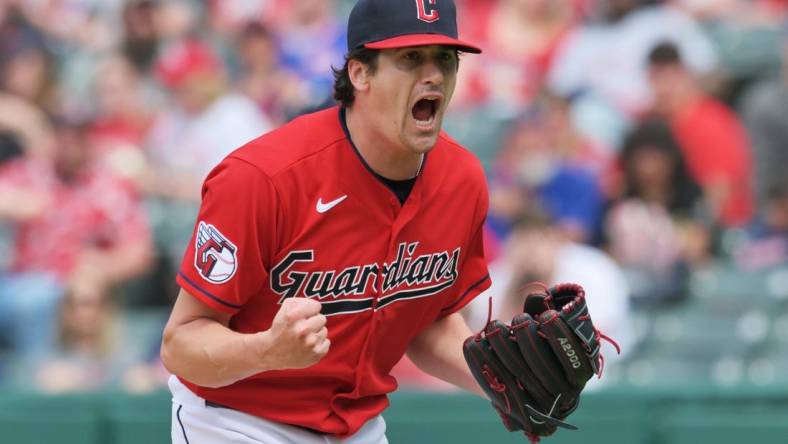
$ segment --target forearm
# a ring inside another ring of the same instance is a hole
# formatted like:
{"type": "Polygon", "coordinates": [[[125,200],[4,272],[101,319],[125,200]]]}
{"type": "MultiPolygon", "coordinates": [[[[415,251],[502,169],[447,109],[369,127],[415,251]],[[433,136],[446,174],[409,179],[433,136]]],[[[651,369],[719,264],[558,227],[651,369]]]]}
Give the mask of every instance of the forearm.
{"type": "Polygon", "coordinates": [[[202,318],[171,328],[165,329],[161,352],[162,362],[169,371],[193,383],[208,387],[222,387],[266,370],[265,363],[260,359],[254,339],[259,335],[237,333],[214,320],[202,318]]]}
{"type": "Polygon", "coordinates": [[[161,349],[162,362],[169,371],[195,384],[210,387],[222,387],[264,371],[292,368],[305,368],[318,362],[329,350],[330,342],[327,338],[326,317],[320,314],[321,306],[319,302],[304,298],[289,298],[282,303],[269,329],[258,333],[244,334],[233,331],[228,327],[231,315],[215,311],[182,289],[164,331],[161,349]]]}
{"type": "Polygon", "coordinates": [[[107,253],[104,261],[107,280],[113,284],[125,281],[129,279],[140,275],[145,272],[150,265],[153,256],[152,254],[153,246],[148,242],[142,242],[130,243],[107,253]]]}
{"type": "Polygon", "coordinates": [[[70,288],[74,291],[96,291],[103,292],[108,288],[144,273],[149,266],[152,258],[152,245],[144,240],[139,242],[125,242],[108,250],[92,249],[83,252],[75,268],[70,275],[70,288]]]}
{"type": "Polygon", "coordinates": [[[465,339],[473,334],[459,313],[455,313],[437,321],[418,336],[409,347],[407,353],[410,359],[424,372],[469,391],[487,397],[475,381],[463,357],[462,346],[465,339]]]}

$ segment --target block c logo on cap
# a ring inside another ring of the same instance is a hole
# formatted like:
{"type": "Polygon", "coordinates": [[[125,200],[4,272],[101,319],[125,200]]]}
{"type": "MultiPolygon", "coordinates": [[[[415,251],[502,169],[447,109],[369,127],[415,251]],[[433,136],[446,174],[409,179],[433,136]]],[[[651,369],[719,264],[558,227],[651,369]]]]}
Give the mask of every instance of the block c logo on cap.
{"type": "Polygon", "coordinates": [[[437,9],[437,0],[415,0],[417,4],[418,15],[418,19],[425,22],[429,23],[433,23],[439,20],[439,13],[437,9]]]}

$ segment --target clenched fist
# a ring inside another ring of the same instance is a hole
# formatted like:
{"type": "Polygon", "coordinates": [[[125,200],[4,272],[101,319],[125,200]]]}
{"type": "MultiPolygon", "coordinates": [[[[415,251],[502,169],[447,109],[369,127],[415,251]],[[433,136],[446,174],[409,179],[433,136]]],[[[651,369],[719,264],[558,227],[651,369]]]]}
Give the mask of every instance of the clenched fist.
{"type": "Polygon", "coordinates": [[[267,363],[266,367],[271,370],[279,370],[293,368],[305,368],[317,363],[329,350],[330,342],[327,336],[326,317],[320,313],[321,305],[318,301],[305,298],[288,298],[282,304],[269,329],[256,335],[258,342],[257,350],[267,363]]]}

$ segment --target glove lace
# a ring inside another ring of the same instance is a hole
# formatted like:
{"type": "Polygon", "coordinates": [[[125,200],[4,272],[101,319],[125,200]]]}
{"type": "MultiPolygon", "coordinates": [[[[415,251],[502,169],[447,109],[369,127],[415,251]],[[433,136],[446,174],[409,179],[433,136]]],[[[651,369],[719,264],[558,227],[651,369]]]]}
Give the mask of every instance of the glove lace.
{"type": "Polygon", "coordinates": [[[493,375],[491,370],[488,365],[485,364],[483,367],[482,373],[484,377],[491,389],[497,392],[502,394],[506,403],[507,414],[511,412],[511,406],[508,397],[506,393],[506,386],[502,383],[493,375]]]}
{"type": "MultiPolygon", "coordinates": [[[[614,340],[600,331],[598,328],[594,327],[594,331],[597,341],[601,343],[601,340],[604,340],[611,344],[616,350],[617,354],[621,354],[621,350],[619,344],[614,340]]],[[[597,374],[598,379],[601,379],[604,367],[604,356],[600,351],[598,358],[598,366],[599,370],[597,374]]],[[[585,321],[590,320],[590,315],[587,314],[580,316],[577,318],[585,321]]]]}

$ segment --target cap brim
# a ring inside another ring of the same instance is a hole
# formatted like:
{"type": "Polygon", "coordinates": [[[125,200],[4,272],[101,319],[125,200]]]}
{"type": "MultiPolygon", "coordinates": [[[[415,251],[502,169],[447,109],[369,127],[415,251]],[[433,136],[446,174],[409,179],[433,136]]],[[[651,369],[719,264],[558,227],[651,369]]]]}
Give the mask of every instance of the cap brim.
{"type": "Polygon", "coordinates": [[[370,49],[391,49],[407,47],[437,45],[452,46],[463,52],[478,54],[482,52],[480,48],[469,43],[441,34],[410,34],[390,38],[374,42],[367,43],[363,46],[370,49]]]}

